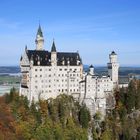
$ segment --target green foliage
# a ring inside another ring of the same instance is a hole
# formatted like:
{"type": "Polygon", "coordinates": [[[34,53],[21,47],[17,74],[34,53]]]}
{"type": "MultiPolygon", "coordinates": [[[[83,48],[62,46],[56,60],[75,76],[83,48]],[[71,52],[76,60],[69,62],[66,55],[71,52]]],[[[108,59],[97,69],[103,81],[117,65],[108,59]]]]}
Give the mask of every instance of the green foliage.
{"type": "Polygon", "coordinates": [[[54,128],[54,132],[55,140],[64,140],[63,134],[63,130],[61,125],[62,124],[59,123],[55,124],[54,128]]]}
{"type": "Polygon", "coordinates": [[[13,140],[21,139],[26,140],[47,140],[45,139],[52,140],[88,140],[88,134],[90,129],[94,140],[140,140],[140,117],[139,113],[140,107],[140,81],[134,80],[130,83],[128,88],[122,88],[115,92],[116,105],[114,109],[108,112],[106,117],[103,121],[101,115],[98,111],[90,121],[90,115],[89,111],[85,105],[81,105],[74,100],[72,96],[63,95],[59,95],[56,99],[49,99],[45,101],[40,100],[37,104],[33,102],[29,105],[28,99],[22,96],[19,96],[15,89],[11,89],[11,92],[0,98],[0,138],[6,140],[7,136],[13,140]]]}
{"type": "Polygon", "coordinates": [[[94,140],[98,140],[99,136],[95,128],[93,126],[92,131],[92,136],[94,140]]]}
{"type": "Polygon", "coordinates": [[[119,106],[117,105],[122,104],[124,111],[126,108],[127,112],[127,113],[131,113],[132,111],[136,109],[140,109],[140,81],[136,80],[132,80],[129,84],[128,88],[121,88],[119,92],[117,93],[116,94],[116,104],[118,108],[119,106]]]}
{"type": "Polygon", "coordinates": [[[81,106],[79,114],[79,118],[80,124],[81,124],[83,128],[88,128],[90,119],[90,115],[89,111],[85,105],[81,106]]]}
{"type": "Polygon", "coordinates": [[[126,99],[126,105],[128,113],[132,112],[132,111],[135,107],[135,95],[136,93],[135,84],[132,80],[129,85],[127,94],[126,99]]]}
{"type": "Polygon", "coordinates": [[[5,96],[5,102],[8,103],[12,102],[14,97],[14,93],[15,95],[17,93],[15,88],[13,87],[10,91],[9,95],[8,92],[5,96]]]}
{"type": "Polygon", "coordinates": [[[94,114],[94,118],[96,121],[100,121],[101,119],[101,113],[100,112],[96,112],[95,116],[94,114]]]}
{"type": "Polygon", "coordinates": [[[140,81],[137,81],[137,89],[135,97],[135,107],[136,109],[140,109],[140,81]]]}
{"type": "MultiPolygon", "coordinates": [[[[72,96],[63,95],[59,95],[56,99],[49,99],[45,101],[41,100],[37,103],[32,102],[30,105],[26,97],[20,96],[18,94],[13,88],[10,93],[2,98],[6,99],[4,101],[4,105],[8,106],[10,111],[10,115],[14,118],[14,121],[8,124],[12,124],[12,130],[11,134],[14,135],[13,140],[15,136],[15,140],[17,139],[28,140],[47,140],[45,139],[52,140],[87,140],[88,135],[87,132],[89,117],[89,112],[86,107],[87,106],[82,106],[77,102],[75,102],[72,96]],[[79,114],[81,114],[81,122],[79,122],[79,114]],[[85,123],[84,121],[85,118],[85,123]]],[[[0,132],[1,138],[5,138],[5,134],[1,133],[0,132]]],[[[5,127],[4,124],[2,127],[5,127]]],[[[0,125],[1,126],[1,122],[0,125]]]]}
{"type": "MultiPolygon", "coordinates": [[[[40,125],[36,130],[34,138],[37,140],[44,140],[49,139],[47,140],[51,139],[49,140],[54,140],[53,130],[51,126],[50,128],[50,125],[40,125]]],[[[48,123],[50,123],[49,121],[48,123]]]]}
{"type": "Polygon", "coordinates": [[[101,136],[101,140],[112,140],[113,139],[111,131],[107,129],[107,130],[104,131],[101,136]]]}
{"type": "Polygon", "coordinates": [[[119,100],[124,104],[126,103],[126,94],[125,90],[126,90],[123,86],[121,89],[120,87],[119,96],[120,96],[119,100]]]}

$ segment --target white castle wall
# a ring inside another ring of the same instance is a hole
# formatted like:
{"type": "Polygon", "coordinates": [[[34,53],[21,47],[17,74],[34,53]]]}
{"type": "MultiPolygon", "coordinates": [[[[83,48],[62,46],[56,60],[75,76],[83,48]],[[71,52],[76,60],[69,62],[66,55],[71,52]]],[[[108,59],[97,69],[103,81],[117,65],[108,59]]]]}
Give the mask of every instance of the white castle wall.
{"type": "MultiPolygon", "coordinates": [[[[27,54],[27,48],[26,48],[24,53],[20,62],[20,65],[22,76],[20,91],[20,95],[28,96],[27,97],[31,103],[34,99],[34,101],[38,101],[40,99],[56,98],[59,94],[63,94],[73,95],[76,99],[80,101],[80,103],[85,103],[89,109],[92,115],[94,115],[98,110],[104,116],[106,113],[106,99],[108,95],[113,94],[114,87],[118,84],[118,71],[119,65],[117,61],[117,56],[114,52],[109,55],[110,61],[108,64],[108,75],[104,76],[95,75],[93,66],[90,66],[89,71],[88,73],[83,72],[83,65],[81,64],[77,61],[77,65],[71,66],[73,65],[60,65],[62,66],[57,65],[57,52],[51,52],[51,65],[42,66],[38,64],[39,65],[35,66],[33,60],[29,60],[27,54]]],[[[42,51],[42,46],[44,41],[41,37],[42,42],[40,42],[40,36],[36,41],[39,50],[42,51]]]]}

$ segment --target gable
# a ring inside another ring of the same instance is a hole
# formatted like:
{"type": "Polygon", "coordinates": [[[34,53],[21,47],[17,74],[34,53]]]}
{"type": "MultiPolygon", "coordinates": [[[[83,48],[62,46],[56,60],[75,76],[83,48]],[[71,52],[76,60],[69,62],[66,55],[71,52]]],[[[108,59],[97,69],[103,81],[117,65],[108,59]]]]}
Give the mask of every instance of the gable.
{"type": "Polygon", "coordinates": [[[26,51],[25,51],[20,61],[20,65],[22,66],[23,65],[30,65],[28,57],[26,51]]]}

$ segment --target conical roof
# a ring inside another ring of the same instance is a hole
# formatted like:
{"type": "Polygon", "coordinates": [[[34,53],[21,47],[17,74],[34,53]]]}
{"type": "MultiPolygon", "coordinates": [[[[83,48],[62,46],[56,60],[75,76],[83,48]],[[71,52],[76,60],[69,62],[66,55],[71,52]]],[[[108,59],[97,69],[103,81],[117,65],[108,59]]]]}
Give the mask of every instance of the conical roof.
{"type": "Polygon", "coordinates": [[[37,35],[39,35],[40,37],[44,37],[43,36],[42,30],[40,25],[39,23],[38,32],[37,30],[37,35]]]}
{"type": "Polygon", "coordinates": [[[89,68],[93,68],[93,64],[92,66],[91,64],[89,68]]]}
{"type": "Polygon", "coordinates": [[[51,52],[56,52],[56,49],[54,40],[53,39],[52,49],[51,47],[51,52]]]}
{"type": "Polygon", "coordinates": [[[113,51],[112,50],[111,55],[116,55],[115,51],[113,51]]]}

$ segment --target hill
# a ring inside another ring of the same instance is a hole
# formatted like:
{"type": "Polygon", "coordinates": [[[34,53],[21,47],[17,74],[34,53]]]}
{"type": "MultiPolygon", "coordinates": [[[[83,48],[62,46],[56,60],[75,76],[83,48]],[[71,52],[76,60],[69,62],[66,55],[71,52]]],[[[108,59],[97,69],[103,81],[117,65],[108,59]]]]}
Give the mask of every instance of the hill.
{"type": "MultiPolygon", "coordinates": [[[[0,75],[4,75],[19,74],[20,72],[20,68],[17,66],[6,66],[2,67],[1,65],[0,70],[0,75]]],[[[140,67],[120,67],[119,72],[120,75],[127,75],[131,73],[138,74],[140,74],[140,67]]],[[[103,66],[95,66],[95,72],[99,74],[103,73],[107,73],[107,67],[103,66]]],[[[88,65],[84,65],[84,70],[87,71],[88,71],[89,66],[88,65]]]]}

